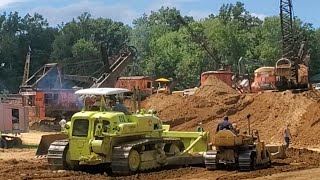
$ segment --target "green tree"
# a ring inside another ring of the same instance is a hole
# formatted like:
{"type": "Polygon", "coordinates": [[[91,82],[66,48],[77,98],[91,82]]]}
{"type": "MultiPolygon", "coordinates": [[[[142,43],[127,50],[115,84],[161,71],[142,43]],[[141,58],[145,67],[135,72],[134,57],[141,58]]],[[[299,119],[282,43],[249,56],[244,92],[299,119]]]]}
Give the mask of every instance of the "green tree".
{"type": "Polygon", "coordinates": [[[79,39],[72,47],[72,51],[73,57],[78,58],[76,59],[86,60],[92,58],[97,58],[99,53],[98,49],[95,47],[94,43],[90,41],[86,41],[85,39],[79,39]]]}

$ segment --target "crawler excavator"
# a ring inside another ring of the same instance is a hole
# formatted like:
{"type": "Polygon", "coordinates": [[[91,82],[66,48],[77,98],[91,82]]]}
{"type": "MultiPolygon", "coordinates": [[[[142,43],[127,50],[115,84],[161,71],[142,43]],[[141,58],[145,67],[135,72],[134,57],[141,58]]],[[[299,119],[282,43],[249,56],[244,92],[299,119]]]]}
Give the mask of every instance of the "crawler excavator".
{"type": "Polygon", "coordinates": [[[310,49],[307,48],[307,44],[304,42],[298,42],[296,33],[294,28],[292,0],[280,0],[280,18],[281,22],[282,42],[282,58],[277,61],[275,69],[277,77],[277,79],[275,84],[278,90],[297,89],[308,89],[309,85],[309,79],[310,49]],[[300,43],[300,48],[296,45],[300,43]]]}
{"type": "Polygon", "coordinates": [[[47,156],[50,170],[57,170],[63,169],[72,170],[76,170],[81,164],[90,165],[105,164],[105,167],[111,167],[113,173],[121,175],[129,174],[134,172],[148,170],[166,166],[167,165],[181,165],[204,164],[204,154],[208,149],[209,136],[209,132],[184,132],[170,131],[170,126],[162,124],[161,120],[155,116],[153,112],[144,112],[142,109],[139,113],[132,114],[125,110],[121,111],[117,111],[113,109],[107,104],[114,103],[113,95],[122,96],[120,95],[130,90],[119,88],[91,88],[76,91],[75,94],[84,96],[87,98],[94,96],[97,101],[94,107],[86,103],[82,110],[72,116],[71,121],[66,124],[64,133],[68,136],[65,140],[59,140],[55,141],[50,145],[47,156]]]}

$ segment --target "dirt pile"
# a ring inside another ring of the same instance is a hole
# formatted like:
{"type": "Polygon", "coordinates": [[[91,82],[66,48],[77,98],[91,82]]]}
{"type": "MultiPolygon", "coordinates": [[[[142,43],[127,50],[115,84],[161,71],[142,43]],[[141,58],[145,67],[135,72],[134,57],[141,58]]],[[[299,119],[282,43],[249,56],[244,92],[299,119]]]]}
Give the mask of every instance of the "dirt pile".
{"type": "Polygon", "coordinates": [[[262,140],[271,143],[282,143],[283,140],[282,135],[283,129],[289,122],[294,145],[313,146],[320,146],[320,133],[318,130],[320,127],[320,112],[317,111],[320,107],[320,93],[316,91],[309,91],[301,93],[293,93],[289,91],[281,92],[266,92],[258,94],[251,94],[241,95],[224,83],[215,78],[210,78],[205,85],[201,87],[191,96],[184,96],[180,94],[167,95],[159,94],[152,96],[143,102],[143,106],[148,109],[156,109],[160,118],[164,120],[166,124],[170,124],[174,130],[184,130],[193,131],[201,121],[206,131],[214,131],[218,123],[224,115],[228,115],[233,123],[237,123],[241,129],[247,129],[247,121],[246,116],[250,114],[251,127],[259,131],[262,140]]]}
{"type": "Polygon", "coordinates": [[[238,93],[232,88],[228,85],[222,81],[213,76],[209,76],[204,83],[204,85],[199,88],[195,93],[197,96],[211,98],[216,98],[217,95],[236,94],[238,93]]]}
{"type": "Polygon", "coordinates": [[[250,119],[251,123],[251,127],[258,130],[262,139],[269,142],[282,142],[282,134],[284,126],[289,123],[290,125],[291,132],[293,136],[293,142],[297,142],[298,140],[296,137],[298,133],[297,128],[300,127],[303,122],[303,115],[307,113],[308,107],[314,102],[298,94],[294,94],[290,92],[271,92],[259,94],[253,97],[253,102],[242,110],[238,112],[230,118],[235,122],[242,128],[247,127],[247,122],[246,115],[248,114],[252,115],[250,119]]]}
{"type": "Polygon", "coordinates": [[[230,87],[223,82],[213,77],[211,77],[206,81],[205,85],[201,87],[196,91],[194,95],[190,96],[185,96],[181,94],[174,94],[170,95],[158,94],[150,97],[143,102],[143,107],[147,109],[154,109],[158,111],[158,116],[166,122],[166,124],[170,124],[176,130],[193,130],[201,122],[205,124],[206,123],[213,121],[217,122],[217,120],[222,118],[226,114],[230,115],[233,114],[247,106],[250,102],[250,98],[240,95],[230,87]]]}

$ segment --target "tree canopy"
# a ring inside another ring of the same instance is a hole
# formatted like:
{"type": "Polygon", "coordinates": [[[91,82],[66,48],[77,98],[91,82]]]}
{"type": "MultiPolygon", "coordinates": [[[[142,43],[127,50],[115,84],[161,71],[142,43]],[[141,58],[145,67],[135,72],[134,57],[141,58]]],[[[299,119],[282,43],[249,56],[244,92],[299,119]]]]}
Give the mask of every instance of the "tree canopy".
{"type": "MultiPolygon", "coordinates": [[[[234,4],[226,4],[222,5],[217,15],[211,15],[199,21],[190,16],[183,16],[184,21],[188,23],[192,30],[193,35],[179,20],[177,16],[182,14],[175,8],[162,7],[158,10],[141,16],[133,21],[131,27],[121,22],[117,22],[107,18],[93,18],[90,14],[85,12],[70,22],[60,24],[58,27],[52,27],[42,15],[36,13],[32,15],[28,14],[22,18],[17,12],[3,13],[0,17],[0,63],[4,63],[4,66],[0,66],[0,79],[12,89],[17,90],[21,83],[26,54],[30,45],[31,49],[31,74],[46,63],[53,62],[64,64],[75,64],[83,62],[84,66],[70,70],[70,74],[90,75],[104,63],[101,53],[101,44],[104,43],[106,47],[105,51],[108,57],[116,56],[124,43],[135,46],[138,51],[138,58],[129,65],[124,75],[146,75],[154,77],[170,77],[176,80],[180,86],[184,88],[196,86],[199,81],[199,75],[203,72],[209,70],[215,70],[220,67],[215,61],[230,65],[235,72],[240,56],[249,59],[256,60],[264,65],[273,66],[282,54],[280,20],[279,16],[266,17],[262,20],[252,15],[240,1],[234,4]],[[211,55],[201,47],[204,43],[212,53],[211,55]],[[200,43],[195,40],[193,34],[197,37],[200,43]]],[[[306,40],[311,50],[311,71],[312,75],[320,73],[320,30],[315,28],[311,24],[303,22],[296,18],[295,26],[297,37],[300,41],[306,40]]]]}

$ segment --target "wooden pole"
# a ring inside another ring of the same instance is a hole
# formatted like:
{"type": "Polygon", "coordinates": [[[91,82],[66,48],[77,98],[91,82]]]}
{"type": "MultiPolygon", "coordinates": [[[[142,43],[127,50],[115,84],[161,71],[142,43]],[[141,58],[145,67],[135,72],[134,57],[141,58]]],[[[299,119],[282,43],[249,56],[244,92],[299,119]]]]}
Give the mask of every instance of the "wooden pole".
{"type": "Polygon", "coordinates": [[[141,92],[139,88],[138,90],[138,110],[140,113],[141,109],[141,92]]]}
{"type": "Polygon", "coordinates": [[[137,109],[136,104],[136,90],[134,86],[133,93],[133,98],[132,96],[133,102],[133,110],[135,114],[137,109]]]}

